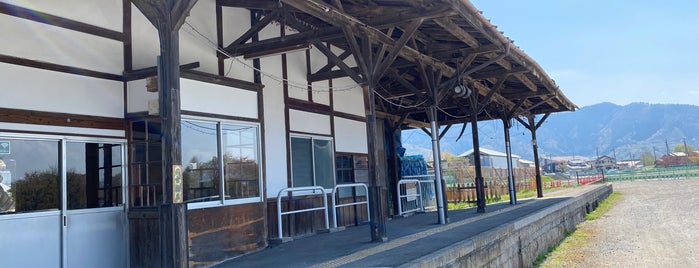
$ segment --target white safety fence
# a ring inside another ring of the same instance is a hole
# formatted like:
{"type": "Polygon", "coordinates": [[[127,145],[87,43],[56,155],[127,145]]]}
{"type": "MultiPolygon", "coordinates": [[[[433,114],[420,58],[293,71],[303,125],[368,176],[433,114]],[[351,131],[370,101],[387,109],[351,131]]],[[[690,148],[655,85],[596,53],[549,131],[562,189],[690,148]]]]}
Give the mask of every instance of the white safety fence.
{"type": "Polygon", "coordinates": [[[399,181],[397,186],[399,215],[402,215],[413,212],[419,212],[436,209],[436,201],[434,183],[434,175],[413,175],[411,176],[403,176],[401,180],[399,181]]]}
{"type": "Polygon", "coordinates": [[[340,184],[335,186],[332,192],[332,210],[334,222],[333,227],[338,229],[338,224],[337,209],[341,207],[361,205],[364,204],[366,205],[367,216],[367,220],[370,221],[370,212],[368,190],[366,184],[360,183],[354,183],[352,184],[340,184]],[[362,187],[364,190],[365,201],[359,201],[350,203],[340,204],[336,204],[336,194],[339,192],[338,189],[343,188],[355,188],[358,187],[362,187]]]}
{"type": "Polygon", "coordinates": [[[277,208],[278,230],[278,235],[279,239],[283,239],[282,216],[284,215],[314,211],[323,210],[324,214],[325,224],[325,229],[329,229],[329,223],[327,207],[327,196],[324,188],[319,186],[311,186],[309,187],[299,187],[285,188],[280,191],[277,196],[277,208]],[[291,192],[293,196],[293,192],[298,192],[300,191],[309,192],[308,195],[322,195],[323,199],[323,206],[304,209],[294,210],[283,212],[281,210],[281,202],[282,194],[287,192],[291,192]],[[321,193],[317,193],[318,190],[321,193]]]}

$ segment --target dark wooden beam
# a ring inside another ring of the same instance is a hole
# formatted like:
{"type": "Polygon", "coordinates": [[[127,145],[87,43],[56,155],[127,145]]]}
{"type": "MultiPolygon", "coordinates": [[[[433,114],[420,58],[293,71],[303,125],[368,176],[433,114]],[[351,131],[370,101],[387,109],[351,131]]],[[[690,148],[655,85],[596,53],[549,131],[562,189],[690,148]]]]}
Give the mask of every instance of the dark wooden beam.
{"type": "Polygon", "coordinates": [[[268,10],[279,9],[280,5],[278,0],[219,0],[222,6],[227,7],[243,8],[252,9],[268,10]]]}
{"type": "MultiPolygon", "coordinates": [[[[317,71],[316,74],[319,74],[325,72],[331,71],[333,67],[338,66],[331,61],[328,62],[328,63],[317,71]]],[[[350,50],[345,50],[339,55],[336,56],[339,58],[342,62],[352,54],[350,50]]]]}
{"type": "Polygon", "coordinates": [[[123,42],[124,38],[124,34],[120,32],[100,27],[77,21],[60,17],[46,13],[21,7],[6,3],[0,2],[0,13],[50,25],[63,28],[88,34],[123,42]]]}
{"type": "MultiPolygon", "coordinates": [[[[142,79],[153,76],[156,76],[158,72],[158,66],[150,67],[135,70],[124,73],[124,81],[130,81],[142,79]]],[[[200,62],[192,62],[184,65],[180,65],[180,70],[194,69],[200,67],[200,62]]]]}
{"type": "Polygon", "coordinates": [[[527,72],[529,71],[525,68],[518,67],[510,70],[504,70],[506,69],[501,70],[484,72],[480,72],[474,73],[470,75],[469,76],[474,79],[485,79],[497,77],[504,75],[510,75],[527,72]]]}
{"type": "Polygon", "coordinates": [[[361,84],[364,80],[357,72],[350,67],[341,59],[333,53],[330,49],[320,42],[316,41],[314,44],[316,48],[328,58],[328,60],[337,66],[358,84],[361,84]]]}
{"type": "MultiPolygon", "coordinates": [[[[308,78],[308,82],[316,82],[325,80],[341,78],[350,76],[348,74],[348,73],[343,70],[335,70],[331,71],[327,71],[322,73],[316,73],[308,75],[307,80],[308,78]]],[[[360,72],[361,70],[357,67],[352,67],[351,70],[356,73],[360,72]]]]}
{"type": "Polygon", "coordinates": [[[407,43],[415,34],[422,23],[424,19],[419,19],[411,22],[404,28],[403,33],[400,38],[396,41],[391,50],[387,56],[383,57],[383,53],[378,55],[377,66],[373,69],[374,74],[373,75],[377,82],[382,77],[384,73],[390,66],[395,60],[398,56],[400,51],[404,48],[407,43]]]}
{"type": "Polygon", "coordinates": [[[257,92],[261,91],[264,85],[250,82],[243,80],[228,77],[220,76],[198,71],[193,70],[183,69],[181,73],[181,77],[184,78],[200,81],[214,84],[223,85],[229,87],[257,92]]]}
{"type": "Polygon", "coordinates": [[[91,77],[110,80],[119,81],[124,81],[124,77],[120,75],[113,74],[95,71],[76,67],[45,62],[27,59],[6,55],[0,54],[0,62],[34,68],[59,72],[91,77]]]}
{"type": "Polygon", "coordinates": [[[47,125],[58,126],[90,128],[118,130],[124,130],[125,126],[124,119],[96,116],[74,114],[36,111],[4,108],[0,108],[0,122],[27,124],[47,125]]]}
{"type": "Polygon", "coordinates": [[[315,30],[279,37],[262,40],[255,42],[248,43],[237,45],[233,45],[226,48],[224,50],[228,55],[233,57],[240,56],[247,54],[259,53],[263,51],[268,51],[273,49],[277,49],[281,47],[289,47],[298,45],[309,44],[314,41],[326,41],[340,38],[343,36],[341,29],[334,27],[326,27],[315,30]]]}
{"type": "MultiPolygon", "coordinates": [[[[348,14],[342,12],[336,8],[323,2],[319,2],[316,0],[280,0],[302,11],[337,27],[346,27],[353,35],[362,36],[366,36],[376,43],[385,43],[392,47],[395,46],[395,41],[384,33],[374,27],[369,26],[360,20],[348,14]]],[[[455,70],[443,62],[422,53],[415,49],[405,46],[400,51],[400,56],[410,61],[419,61],[441,71],[446,75],[450,77],[454,75],[455,70]]]]}
{"type": "Polygon", "coordinates": [[[278,18],[281,12],[277,11],[274,11],[269,14],[266,14],[263,19],[256,23],[252,26],[244,33],[234,41],[230,45],[226,47],[226,50],[230,49],[230,48],[235,46],[240,45],[246,42],[254,36],[258,34],[260,30],[261,30],[274,20],[278,18]]]}
{"type": "Polygon", "coordinates": [[[461,27],[453,22],[450,18],[446,17],[442,17],[440,18],[434,19],[435,22],[460,40],[465,43],[472,48],[476,48],[480,46],[480,42],[472,36],[461,27]]]}

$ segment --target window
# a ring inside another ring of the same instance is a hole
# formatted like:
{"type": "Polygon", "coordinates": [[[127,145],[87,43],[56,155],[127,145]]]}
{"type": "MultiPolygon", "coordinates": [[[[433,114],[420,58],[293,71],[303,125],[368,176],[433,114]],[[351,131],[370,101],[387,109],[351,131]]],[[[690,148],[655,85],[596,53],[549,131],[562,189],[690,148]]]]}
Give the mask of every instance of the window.
{"type": "Polygon", "coordinates": [[[210,205],[249,202],[260,201],[261,193],[261,171],[259,161],[259,154],[258,127],[254,125],[237,124],[225,122],[199,121],[201,120],[182,120],[182,158],[184,185],[184,198],[185,202],[191,203],[190,207],[201,207],[210,205]]]}
{"type": "Polygon", "coordinates": [[[4,140],[11,148],[8,154],[0,155],[2,174],[0,181],[0,214],[9,213],[17,213],[60,209],[60,174],[58,169],[60,158],[59,150],[60,142],[56,140],[36,140],[10,139],[4,140]]]}
{"type": "MultiPolygon", "coordinates": [[[[350,154],[338,154],[335,159],[337,183],[339,184],[362,183],[368,183],[368,158],[366,155],[350,154]]],[[[345,197],[354,195],[355,193],[362,194],[364,193],[363,188],[358,188],[359,190],[357,193],[357,188],[340,188],[340,197],[345,197]]]]}
{"type": "Polygon", "coordinates": [[[159,205],[163,203],[162,166],[162,150],[160,137],[161,135],[161,125],[157,118],[141,121],[136,121],[131,124],[131,134],[132,138],[131,149],[131,157],[129,183],[129,189],[130,205],[134,207],[151,207],[159,205]]]}
{"type": "Polygon", "coordinates": [[[67,209],[76,209],[106,207],[118,206],[122,204],[122,148],[120,144],[98,143],[70,142],[66,142],[67,209]]]}
{"type": "Polygon", "coordinates": [[[123,144],[117,141],[112,143],[79,141],[56,138],[12,138],[0,139],[7,149],[0,157],[0,214],[6,214],[66,209],[72,210],[77,209],[115,207],[123,205],[123,169],[122,162],[123,144]]]}
{"type": "Polygon", "coordinates": [[[332,139],[308,137],[291,137],[292,179],[293,187],[316,186],[321,186],[327,189],[333,188],[335,184],[334,159],[333,160],[334,151],[332,139]]]}
{"type": "Polygon", "coordinates": [[[346,183],[368,183],[368,156],[364,155],[354,154],[344,154],[336,156],[336,164],[337,184],[346,183]]]}

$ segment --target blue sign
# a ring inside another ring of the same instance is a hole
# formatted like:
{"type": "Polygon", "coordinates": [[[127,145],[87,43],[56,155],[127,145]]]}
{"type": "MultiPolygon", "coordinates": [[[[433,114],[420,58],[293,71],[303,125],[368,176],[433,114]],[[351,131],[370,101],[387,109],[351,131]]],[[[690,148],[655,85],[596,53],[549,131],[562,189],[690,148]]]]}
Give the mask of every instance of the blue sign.
{"type": "Polygon", "coordinates": [[[0,154],[10,154],[11,152],[10,141],[0,141],[0,154]]]}

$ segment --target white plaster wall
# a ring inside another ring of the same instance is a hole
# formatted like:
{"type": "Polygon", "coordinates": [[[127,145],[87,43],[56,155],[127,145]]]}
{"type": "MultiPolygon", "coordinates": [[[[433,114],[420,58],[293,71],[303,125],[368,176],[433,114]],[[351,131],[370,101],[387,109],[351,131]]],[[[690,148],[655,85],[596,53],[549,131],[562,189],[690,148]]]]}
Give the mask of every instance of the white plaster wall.
{"type": "MultiPolygon", "coordinates": [[[[313,91],[312,94],[313,98],[313,102],[322,104],[326,105],[330,105],[330,97],[329,93],[330,89],[329,85],[329,81],[320,81],[318,82],[312,83],[312,87],[313,91]]],[[[314,73],[328,63],[327,57],[323,54],[314,46],[310,51],[310,56],[311,72],[314,73]]]]}
{"type": "MultiPolygon", "coordinates": [[[[289,176],[287,172],[287,159],[285,111],[283,89],[283,85],[268,76],[263,76],[262,81],[265,86],[263,90],[264,110],[264,141],[263,148],[265,155],[266,165],[266,190],[267,198],[275,198],[279,190],[288,187],[287,180],[289,176]]],[[[281,57],[268,57],[260,59],[262,68],[264,72],[281,77],[281,57]]]]}
{"type": "Polygon", "coordinates": [[[216,16],[211,14],[215,14],[215,1],[198,1],[194,6],[186,18],[186,23],[182,25],[179,34],[180,63],[185,64],[193,62],[199,62],[200,66],[197,70],[217,75],[218,71],[216,52],[216,16]]]}
{"type": "Polygon", "coordinates": [[[122,0],[92,0],[88,1],[82,0],[33,0],[29,1],[25,0],[3,0],[3,2],[22,7],[81,22],[116,31],[122,32],[122,0]]]}
{"type": "Polygon", "coordinates": [[[132,33],[132,68],[136,70],[139,69],[157,66],[157,57],[160,53],[158,34],[157,30],[140,11],[133,3],[131,8],[132,12],[131,21],[132,27],[131,31],[132,33]]]}
{"type": "Polygon", "coordinates": [[[346,77],[345,78],[335,79],[333,81],[334,92],[333,93],[333,105],[335,110],[346,113],[361,116],[365,116],[364,105],[364,101],[362,89],[359,85],[350,78],[346,77]]]}
{"type": "Polygon", "coordinates": [[[121,74],[123,70],[123,46],[121,42],[114,40],[74,31],[63,28],[6,15],[0,15],[1,34],[3,40],[0,44],[0,54],[63,65],[115,74],[121,74]]]}
{"type": "Polygon", "coordinates": [[[148,102],[151,100],[158,100],[158,92],[148,92],[146,89],[146,79],[141,79],[127,82],[127,109],[128,113],[133,113],[144,112],[148,111],[148,102]]]}
{"type": "Polygon", "coordinates": [[[307,85],[308,81],[306,77],[307,72],[306,59],[306,51],[298,51],[286,54],[287,60],[287,78],[289,81],[289,97],[307,101],[309,100],[308,95],[308,90],[307,85]]]}
{"type": "Polygon", "coordinates": [[[256,92],[229,87],[186,79],[180,79],[181,97],[181,109],[184,110],[208,113],[258,119],[257,95],[256,92]]]}
{"type": "Polygon", "coordinates": [[[123,88],[122,82],[44,70],[8,64],[0,63],[0,81],[2,81],[2,92],[0,96],[0,107],[7,108],[44,111],[52,112],[78,114],[119,118],[123,118],[124,114],[123,109],[124,105],[123,88]]]}
{"type": "Polygon", "coordinates": [[[326,115],[319,114],[302,111],[294,110],[289,111],[290,130],[295,131],[307,133],[312,133],[324,135],[331,135],[330,126],[330,117],[326,115]]]}
{"type": "Polygon", "coordinates": [[[367,144],[367,140],[366,126],[365,122],[356,121],[337,117],[334,117],[335,129],[335,143],[336,151],[340,152],[355,153],[368,153],[367,144]]]}

